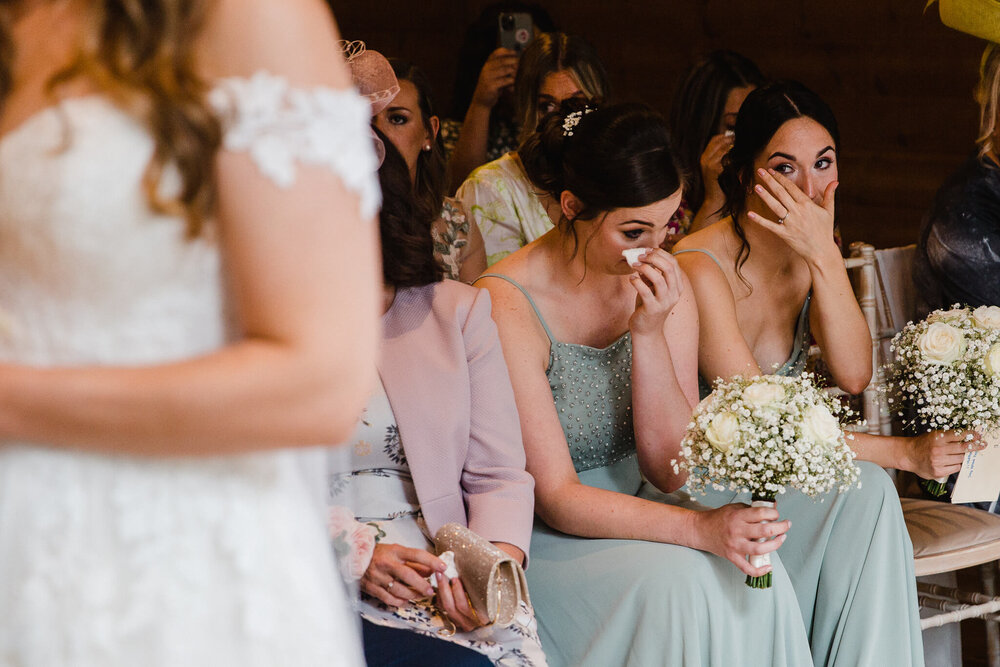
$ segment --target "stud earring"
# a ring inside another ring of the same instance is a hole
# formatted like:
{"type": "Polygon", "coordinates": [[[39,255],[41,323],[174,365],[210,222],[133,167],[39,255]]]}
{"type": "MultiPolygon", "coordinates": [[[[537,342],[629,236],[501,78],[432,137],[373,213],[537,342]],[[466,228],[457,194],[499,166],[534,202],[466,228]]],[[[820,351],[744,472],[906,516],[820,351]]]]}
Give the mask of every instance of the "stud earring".
{"type": "Polygon", "coordinates": [[[425,152],[429,152],[430,151],[432,147],[430,143],[427,143],[422,146],[422,150],[425,152]]]}

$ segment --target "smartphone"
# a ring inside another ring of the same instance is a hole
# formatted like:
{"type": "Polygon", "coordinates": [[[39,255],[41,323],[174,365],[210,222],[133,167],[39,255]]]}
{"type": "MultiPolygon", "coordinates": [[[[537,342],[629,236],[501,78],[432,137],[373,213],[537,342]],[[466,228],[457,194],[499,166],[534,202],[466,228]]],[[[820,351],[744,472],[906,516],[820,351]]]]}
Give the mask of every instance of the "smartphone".
{"type": "Polygon", "coordinates": [[[532,14],[523,12],[505,13],[500,14],[498,18],[498,26],[499,46],[512,50],[519,54],[528,46],[534,35],[532,14]]]}

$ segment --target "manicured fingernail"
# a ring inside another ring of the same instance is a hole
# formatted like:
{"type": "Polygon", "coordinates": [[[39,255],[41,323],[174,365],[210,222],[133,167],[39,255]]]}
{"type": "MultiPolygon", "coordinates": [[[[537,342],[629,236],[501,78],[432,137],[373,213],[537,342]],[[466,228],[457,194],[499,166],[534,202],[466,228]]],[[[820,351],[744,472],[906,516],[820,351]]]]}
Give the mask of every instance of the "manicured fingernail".
{"type": "Polygon", "coordinates": [[[757,184],[759,185],[755,185],[755,189],[757,192],[762,193],[764,192],[764,188],[761,185],[757,184]]]}
{"type": "Polygon", "coordinates": [[[767,173],[764,168],[759,168],[757,171],[758,174],[762,176],[766,175],[767,173]]]}

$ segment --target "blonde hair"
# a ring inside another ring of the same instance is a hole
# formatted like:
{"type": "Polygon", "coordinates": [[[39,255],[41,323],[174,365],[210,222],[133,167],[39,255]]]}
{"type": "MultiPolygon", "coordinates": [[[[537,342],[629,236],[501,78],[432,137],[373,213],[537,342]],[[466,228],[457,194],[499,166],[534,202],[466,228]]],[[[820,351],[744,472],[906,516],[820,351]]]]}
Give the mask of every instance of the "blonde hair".
{"type": "Polygon", "coordinates": [[[998,114],[1000,114],[1000,45],[993,43],[989,43],[984,52],[980,67],[980,79],[975,90],[975,97],[980,107],[980,126],[977,141],[980,159],[990,152],[995,152],[998,147],[998,114]]]}
{"type": "MultiPolygon", "coordinates": [[[[155,211],[185,217],[188,237],[200,235],[215,205],[214,159],[221,142],[221,126],[205,101],[206,84],[195,72],[193,46],[207,11],[208,0],[98,0],[91,3],[80,50],[69,65],[55,74],[46,85],[50,95],[63,83],[82,78],[93,84],[145,124],[153,136],[155,148],[143,179],[146,196],[155,211]],[[181,178],[181,188],[175,198],[165,200],[159,191],[160,181],[168,165],[175,165],[181,178]]],[[[0,8],[0,111],[13,87],[12,75],[15,47],[11,35],[11,7],[0,8]]]]}
{"type": "Polygon", "coordinates": [[[523,142],[534,133],[538,125],[538,94],[546,76],[559,71],[566,71],[589,100],[604,101],[608,96],[608,85],[606,72],[603,64],[590,44],[580,36],[557,33],[542,33],[526,48],[521,57],[514,84],[514,99],[516,119],[519,125],[519,144],[523,142]]]}

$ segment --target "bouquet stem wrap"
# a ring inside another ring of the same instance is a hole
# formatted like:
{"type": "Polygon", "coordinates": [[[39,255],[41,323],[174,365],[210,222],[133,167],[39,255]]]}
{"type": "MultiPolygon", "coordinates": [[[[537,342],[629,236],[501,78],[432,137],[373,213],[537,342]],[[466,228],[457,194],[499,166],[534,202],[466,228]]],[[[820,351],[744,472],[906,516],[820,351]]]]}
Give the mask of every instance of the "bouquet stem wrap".
{"type": "MultiPolygon", "coordinates": [[[[746,581],[746,585],[752,588],[759,589],[763,589],[770,588],[772,584],[772,573],[769,572],[764,575],[757,577],[748,575],[746,581]]],[[[771,563],[770,553],[758,555],[748,555],[748,560],[753,567],[760,567],[771,563]]],[[[751,503],[751,507],[760,507],[775,508],[775,497],[766,498],[755,496],[751,503]]],[[[768,538],[759,538],[757,542],[764,542],[768,538]]]]}

